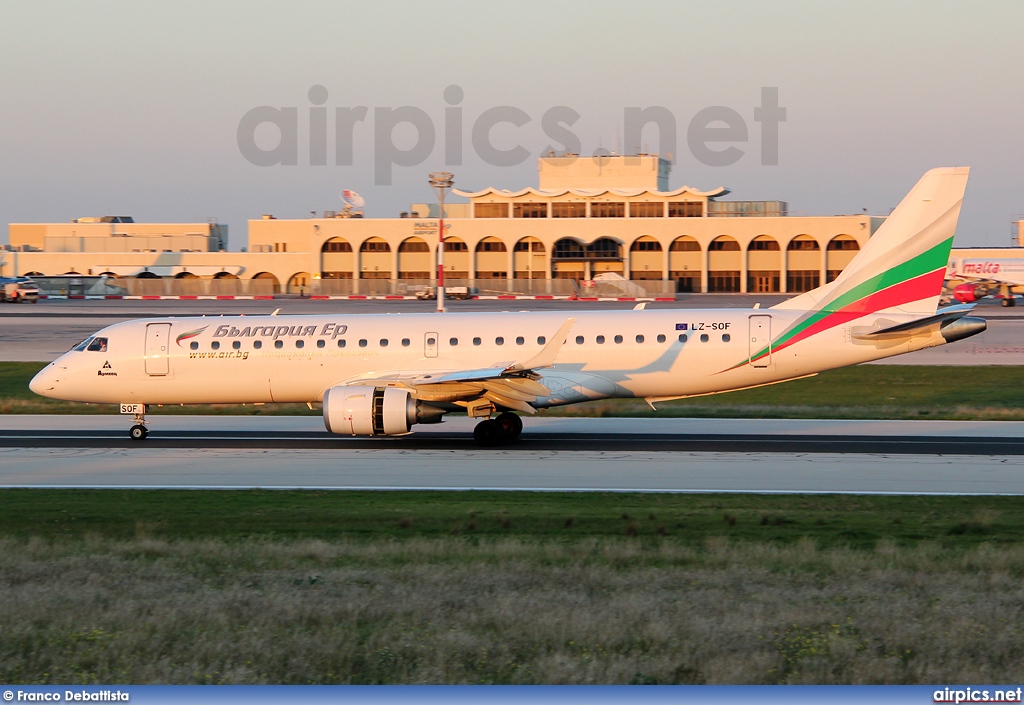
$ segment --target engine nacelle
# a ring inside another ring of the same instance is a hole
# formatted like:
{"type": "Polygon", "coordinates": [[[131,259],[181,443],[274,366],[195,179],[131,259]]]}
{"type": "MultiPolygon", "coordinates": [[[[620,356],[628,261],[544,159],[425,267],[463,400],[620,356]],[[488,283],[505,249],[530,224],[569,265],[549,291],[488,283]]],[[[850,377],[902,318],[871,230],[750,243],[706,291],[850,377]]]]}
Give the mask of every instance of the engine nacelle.
{"type": "Polygon", "coordinates": [[[412,398],[408,390],[391,387],[351,386],[337,386],[325,391],[323,399],[323,412],[325,428],[333,434],[378,436],[383,435],[400,435],[408,433],[412,425],[418,423],[438,423],[445,410],[425,404],[412,398]]]}
{"type": "Polygon", "coordinates": [[[958,284],[954,289],[953,295],[956,300],[962,303],[973,303],[977,301],[985,295],[984,291],[980,291],[976,284],[958,284]]]}

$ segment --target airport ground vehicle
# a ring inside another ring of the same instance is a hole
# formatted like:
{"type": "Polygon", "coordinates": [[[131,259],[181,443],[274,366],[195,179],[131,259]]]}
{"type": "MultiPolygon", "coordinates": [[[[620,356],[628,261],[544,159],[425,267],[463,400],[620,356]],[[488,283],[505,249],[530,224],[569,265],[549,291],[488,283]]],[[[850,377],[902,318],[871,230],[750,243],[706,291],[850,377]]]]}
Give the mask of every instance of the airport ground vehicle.
{"type": "Polygon", "coordinates": [[[0,278],[0,301],[6,302],[17,303],[28,301],[34,303],[38,302],[39,294],[39,288],[32,280],[26,277],[16,277],[12,278],[0,278]]]}
{"type": "MultiPolygon", "coordinates": [[[[469,288],[465,286],[449,286],[445,288],[445,297],[449,299],[455,299],[464,300],[471,298],[471,292],[469,288]]],[[[436,298],[436,288],[432,287],[426,287],[417,291],[416,297],[421,300],[430,300],[436,298]]]]}

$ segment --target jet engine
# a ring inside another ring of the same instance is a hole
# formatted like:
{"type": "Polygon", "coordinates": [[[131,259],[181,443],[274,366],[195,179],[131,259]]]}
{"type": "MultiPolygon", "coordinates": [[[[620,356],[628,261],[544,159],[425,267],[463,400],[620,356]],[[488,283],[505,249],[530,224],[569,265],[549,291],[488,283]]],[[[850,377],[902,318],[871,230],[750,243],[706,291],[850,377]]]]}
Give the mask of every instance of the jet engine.
{"type": "Polygon", "coordinates": [[[408,433],[412,425],[418,423],[439,423],[445,411],[413,399],[408,390],[391,387],[351,386],[337,386],[325,391],[323,399],[323,415],[326,429],[333,434],[378,436],[383,435],[400,435],[408,433]]]}
{"type": "Polygon", "coordinates": [[[956,286],[953,295],[956,300],[962,303],[974,303],[987,294],[976,285],[964,283],[956,286]]]}

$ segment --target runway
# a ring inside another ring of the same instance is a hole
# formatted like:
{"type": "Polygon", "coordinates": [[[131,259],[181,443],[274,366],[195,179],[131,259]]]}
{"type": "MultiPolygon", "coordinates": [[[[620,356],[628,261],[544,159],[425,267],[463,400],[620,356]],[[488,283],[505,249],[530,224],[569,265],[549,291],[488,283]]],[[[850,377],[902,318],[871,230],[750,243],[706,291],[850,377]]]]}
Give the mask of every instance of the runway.
{"type": "Polygon", "coordinates": [[[0,487],[286,488],[333,489],[465,489],[680,492],[730,492],[1024,494],[1024,423],[742,420],[686,419],[529,419],[521,442],[505,448],[479,449],[471,441],[472,421],[458,418],[403,438],[357,439],[328,436],[317,417],[153,417],[151,437],[142,444],[125,439],[125,420],[116,416],[49,417],[21,416],[0,418],[0,487]]]}

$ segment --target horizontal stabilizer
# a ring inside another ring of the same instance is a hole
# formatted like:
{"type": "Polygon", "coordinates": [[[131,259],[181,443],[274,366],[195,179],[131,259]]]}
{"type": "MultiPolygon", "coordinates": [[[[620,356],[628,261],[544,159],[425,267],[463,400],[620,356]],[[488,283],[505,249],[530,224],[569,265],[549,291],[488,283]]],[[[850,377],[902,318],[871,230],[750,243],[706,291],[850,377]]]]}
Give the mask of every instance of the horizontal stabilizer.
{"type": "Polygon", "coordinates": [[[861,340],[882,340],[903,338],[928,331],[937,324],[941,328],[963,317],[974,308],[973,304],[948,307],[933,315],[894,325],[873,331],[855,332],[852,337],[861,340]]]}

